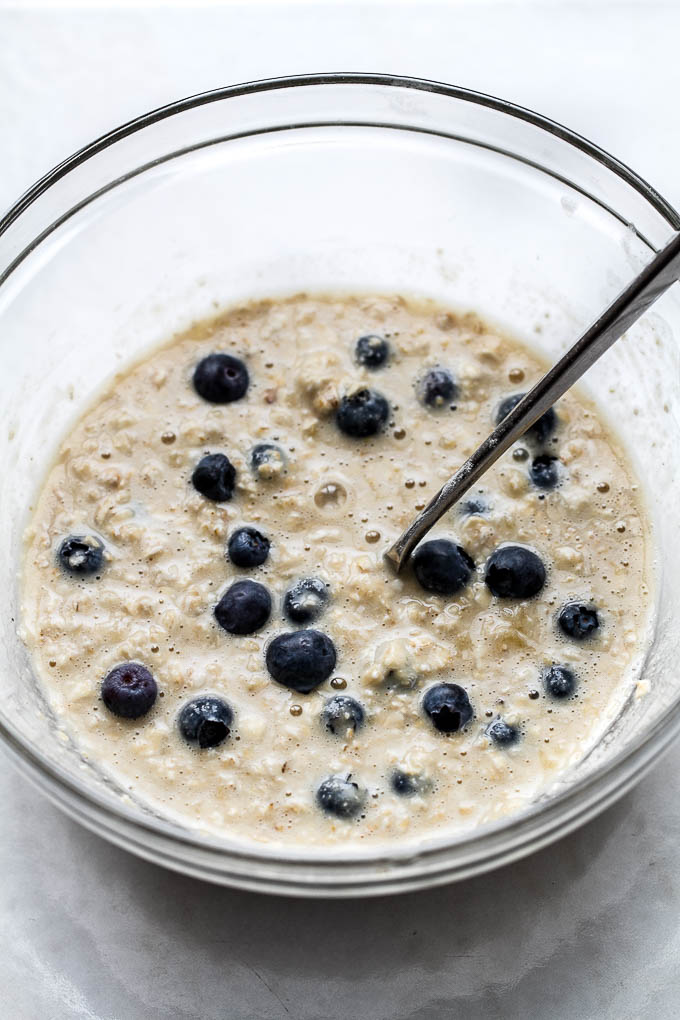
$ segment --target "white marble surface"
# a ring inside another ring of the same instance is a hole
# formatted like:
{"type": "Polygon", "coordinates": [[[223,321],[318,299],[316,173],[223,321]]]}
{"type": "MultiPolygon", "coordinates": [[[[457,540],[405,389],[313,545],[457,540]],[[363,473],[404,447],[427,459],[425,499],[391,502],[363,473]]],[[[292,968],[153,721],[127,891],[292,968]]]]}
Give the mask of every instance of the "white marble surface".
{"type": "MultiPolygon", "coordinates": [[[[154,1020],[162,1018],[257,1020],[429,1020],[507,1018],[627,1020],[676,1018],[680,995],[680,747],[673,750],[635,791],[589,826],[536,856],[490,875],[432,892],[360,903],[280,900],[215,888],[165,872],[106,844],[62,816],[0,759],[0,1016],[5,1020],[154,1020]]],[[[173,98],[231,82],[310,70],[379,70],[438,78],[505,96],[566,122],[632,164],[672,201],[680,204],[680,128],[678,124],[680,8],[677,3],[569,2],[512,3],[471,0],[457,3],[255,3],[198,9],[149,9],[50,11],[0,9],[0,206],[6,205],[32,180],[72,150],[117,123],[173,98]]]]}

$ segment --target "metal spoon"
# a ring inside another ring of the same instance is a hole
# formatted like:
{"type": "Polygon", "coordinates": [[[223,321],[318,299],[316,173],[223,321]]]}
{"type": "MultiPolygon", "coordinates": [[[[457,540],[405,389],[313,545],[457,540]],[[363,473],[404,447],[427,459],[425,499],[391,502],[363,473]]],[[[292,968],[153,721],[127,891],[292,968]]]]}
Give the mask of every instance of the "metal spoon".
{"type": "Polygon", "coordinates": [[[564,394],[680,276],[680,233],[676,233],[668,243],[617,297],[572,347],[518,403],[471,456],[446,483],[385,554],[385,559],[398,573],[405,564],[414,548],[433,526],[495,462],[518,439],[564,394]]]}

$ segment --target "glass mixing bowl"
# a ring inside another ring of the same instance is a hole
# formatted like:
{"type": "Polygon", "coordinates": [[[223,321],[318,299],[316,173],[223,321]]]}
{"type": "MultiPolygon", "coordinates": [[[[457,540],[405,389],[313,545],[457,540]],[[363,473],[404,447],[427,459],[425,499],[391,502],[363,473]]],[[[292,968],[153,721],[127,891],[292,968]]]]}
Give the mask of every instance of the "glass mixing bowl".
{"type": "Polygon", "coordinates": [[[22,536],[37,486],[64,431],[107,378],[152,345],[215,308],[244,298],[305,290],[357,289],[429,295],[460,309],[475,309],[555,358],[680,226],[679,215],[633,172],[579,136],[529,111],[496,99],[440,84],[382,76],[337,74],[275,80],[219,90],[170,105],[121,127],[72,156],[29,190],[0,222],[0,404],[5,412],[0,447],[2,612],[0,662],[0,734],[15,763],[56,803],[91,830],[150,860],[212,881],[265,891],[320,896],[392,893],[467,876],[533,851],[587,820],[626,791],[667,747],[680,726],[680,545],[671,508],[680,504],[680,352],[673,333],[680,333],[680,304],[673,290],[588,375],[588,389],[619,429],[648,495],[658,553],[657,603],[653,634],[642,668],[645,697],[631,697],[615,724],[585,760],[525,812],[461,837],[401,843],[393,848],[291,849],[204,838],[133,801],[80,755],[68,733],[47,707],[16,629],[22,536]]]}

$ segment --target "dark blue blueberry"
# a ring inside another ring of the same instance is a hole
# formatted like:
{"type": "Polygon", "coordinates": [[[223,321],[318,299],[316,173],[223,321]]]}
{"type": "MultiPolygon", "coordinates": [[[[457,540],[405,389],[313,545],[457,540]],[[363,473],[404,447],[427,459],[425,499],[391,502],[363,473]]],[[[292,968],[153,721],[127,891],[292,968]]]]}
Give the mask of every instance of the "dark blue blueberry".
{"type": "Polygon", "coordinates": [[[233,495],[236,476],[236,471],[227,457],[223,454],[207,454],[199,462],[192,473],[192,484],[199,493],[214,502],[222,502],[230,500],[233,495]]]}
{"type": "Polygon", "coordinates": [[[214,615],[219,625],[229,633],[237,635],[248,635],[258,630],[268,621],[271,611],[271,597],[268,590],[261,584],[247,578],[233,583],[224,594],[214,609],[214,615]]]}
{"type": "Polygon", "coordinates": [[[136,662],[126,662],[117,666],[108,673],[101,685],[101,697],[107,709],[120,718],[135,719],[147,714],[155,703],[158,691],[155,679],[147,668],[136,662]]]}
{"type": "Polygon", "coordinates": [[[433,368],[419,381],[418,391],[421,401],[428,407],[438,408],[451,403],[458,395],[458,387],[452,375],[448,370],[441,368],[433,368]]]}
{"type": "Polygon", "coordinates": [[[366,388],[362,388],[342,398],[336,414],[336,424],[343,433],[354,438],[365,438],[373,436],[382,431],[389,416],[389,406],[386,398],[376,391],[366,388]]]}
{"type": "Polygon", "coordinates": [[[544,676],[544,684],[546,692],[554,698],[563,699],[571,697],[576,689],[576,677],[573,671],[568,666],[562,665],[553,665],[546,672],[544,676]]]}
{"type": "Polygon", "coordinates": [[[253,470],[257,477],[262,478],[267,478],[275,476],[285,469],[287,462],[286,455],[280,447],[271,443],[261,443],[252,448],[250,462],[253,470]]]}
{"type": "Polygon", "coordinates": [[[300,624],[307,624],[317,620],[324,610],[329,599],[329,593],[327,585],[322,580],[312,577],[299,579],[285,594],[283,601],[283,610],[285,614],[292,622],[300,624]]]}
{"type": "MultiPolygon", "coordinates": [[[[545,443],[556,431],[558,420],[555,410],[551,407],[528,429],[526,434],[541,444],[545,443]]],[[[513,410],[526,394],[520,393],[504,398],[497,409],[495,421],[497,425],[513,410]]]]}
{"type": "Polygon", "coordinates": [[[390,776],[390,784],[393,791],[401,796],[410,797],[426,792],[430,784],[422,776],[405,771],[401,769],[395,769],[390,776]]]}
{"type": "Polygon", "coordinates": [[[348,819],[353,818],[360,814],[365,804],[366,794],[350,777],[332,776],[322,782],[318,788],[316,796],[317,803],[323,811],[340,819],[348,819]]]}
{"type": "Polygon", "coordinates": [[[473,516],[483,515],[488,512],[489,508],[486,502],[480,498],[475,498],[464,501],[460,506],[461,512],[466,515],[473,516]]]}
{"type": "Polygon", "coordinates": [[[413,566],[415,575],[423,589],[442,595],[449,595],[457,593],[467,585],[475,568],[475,563],[462,547],[447,539],[436,539],[425,542],[418,547],[413,557],[413,566]]]}
{"type": "Polygon", "coordinates": [[[322,710],[321,719],[326,729],[335,735],[345,737],[350,732],[355,732],[361,728],[364,722],[364,710],[360,703],[351,697],[344,695],[335,695],[326,701],[322,710]]]}
{"type": "Polygon", "coordinates": [[[281,634],[272,640],[266,651],[266,663],[269,673],[276,682],[297,692],[307,694],[324,682],[334,670],[336,662],[336,651],[333,643],[327,635],[313,628],[281,634]]]}
{"type": "Polygon", "coordinates": [[[193,383],[196,391],[201,397],[210,402],[220,404],[230,403],[243,397],[249,387],[249,376],[248,371],[243,361],[231,355],[223,353],[215,353],[204,358],[197,364],[193,376],[193,383]]]}
{"type": "Polygon", "coordinates": [[[516,743],[519,738],[520,732],[518,727],[510,724],[499,718],[489,724],[485,732],[493,742],[501,746],[508,746],[516,743]]]}
{"type": "Polygon", "coordinates": [[[366,335],[359,338],[356,344],[355,350],[355,354],[357,362],[365,367],[373,370],[382,366],[388,359],[390,352],[390,348],[386,339],[376,335],[366,335]]]}
{"type": "Polygon", "coordinates": [[[522,546],[508,544],[496,549],[486,562],[485,581],[493,595],[503,598],[526,599],[533,597],[541,591],[545,583],[546,573],[543,562],[535,552],[522,546]]]}
{"type": "Polygon", "coordinates": [[[228,540],[228,557],[237,567],[248,568],[262,565],[268,558],[270,547],[270,540],[260,532],[252,527],[243,527],[234,531],[228,540]]]}
{"type": "Polygon", "coordinates": [[[559,481],[558,464],[558,458],[547,454],[543,454],[534,458],[530,468],[530,477],[533,484],[542,489],[552,489],[556,487],[559,481]]]}
{"type": "Polygon", "coordinates": [[[457,684],[449,683],[442,683],[429,688],[426,692],[423,699],[423,709],[437,730],[448,734],[457,732],[465,726],[471,719],[473,715],[473,710],[466,691],[457,684]]]}
{"type": "Polygon", "coordinates": [[[227,703],[218,697],[209,695],[196,698],[185,704],[178,717],[178,727],[182,736],[188,743],[196,745],[202,749],[216,747],[229,737],[233,721],[233,711],[227,703]]]}
{"type": "Polygon", "coordinates": [[[598,629],[600,624],[597,610],[592,606],[583,603],[574,602],[563,605],[558,615],[558,625],[565,635],[575,640],[582,641],[591,637],[598,629]]]}
{"type": "Polygon", "coordinates": [[[69,536],[62,541],[58,550],[58,560],[61,566],[66,572],[81,577],[92,575],[101,571],[103,564],[104,547],[100,540],[93,536],[69,536]]]}

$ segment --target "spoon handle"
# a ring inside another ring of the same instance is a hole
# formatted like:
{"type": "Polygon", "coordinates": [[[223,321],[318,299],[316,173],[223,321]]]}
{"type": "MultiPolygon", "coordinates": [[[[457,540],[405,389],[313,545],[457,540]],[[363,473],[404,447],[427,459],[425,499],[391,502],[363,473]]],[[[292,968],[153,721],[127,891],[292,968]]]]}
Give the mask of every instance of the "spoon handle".
{"type": "Polygon", "coordinates": [[[534,386],[510,412],[471,456],[445,484],[385,554],[385,560],[399,572],[414,548],[432,527],[494,463],[519,438],[565,393],[680,276],[680,233],[675,233],[670,241],[626,287],[567,352],[534,386]]]}

